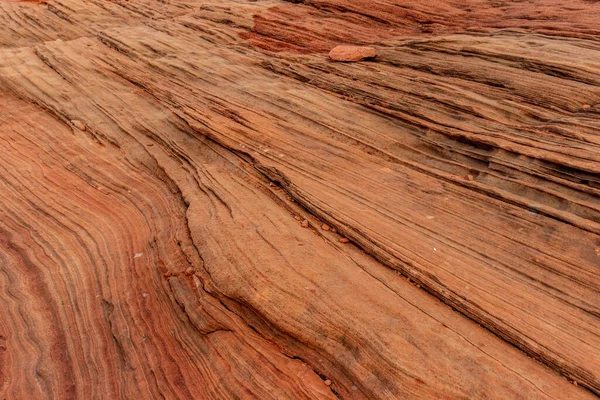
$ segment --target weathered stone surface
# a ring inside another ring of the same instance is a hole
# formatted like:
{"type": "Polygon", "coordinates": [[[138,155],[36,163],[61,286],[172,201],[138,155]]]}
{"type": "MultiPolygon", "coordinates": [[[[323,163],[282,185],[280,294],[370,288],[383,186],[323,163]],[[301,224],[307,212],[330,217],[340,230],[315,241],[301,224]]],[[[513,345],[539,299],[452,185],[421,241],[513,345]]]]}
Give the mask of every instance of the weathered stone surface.
{"type": "Polygon", "coordinates": [[[49,0],[42,3],[0,3],[0,301],[0,398],[193,398],[324,399],[473,398],[591,398],[600,391],[600,139],[600,47],[597,43],[599,3],[544,1],[499,3],[446,0],[440,3],[389,0],[255,1],[49,0]],[[340,43],[377,47],[377,63],[331,63],[327,52],[340,43]]]}

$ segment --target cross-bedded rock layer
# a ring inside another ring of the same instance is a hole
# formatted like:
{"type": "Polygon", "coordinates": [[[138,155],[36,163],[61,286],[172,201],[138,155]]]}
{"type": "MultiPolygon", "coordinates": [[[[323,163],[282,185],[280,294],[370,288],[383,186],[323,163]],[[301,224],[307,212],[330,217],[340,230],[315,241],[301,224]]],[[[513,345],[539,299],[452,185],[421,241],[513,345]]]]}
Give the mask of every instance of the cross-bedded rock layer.
{"type": "Polygon", "coordinates": [[[53,0],[39,4],[0,2],[0,296],[5,312],[0,314],[0,393],[2,398],[440,398],[589,398],[600,392],[600,159],[598,2],[522,2],[310,1],[112,1],[53,0]],[[376,46],[376,60],[349,64],[331,62],[327,52],[339,44],[376,46]]]}

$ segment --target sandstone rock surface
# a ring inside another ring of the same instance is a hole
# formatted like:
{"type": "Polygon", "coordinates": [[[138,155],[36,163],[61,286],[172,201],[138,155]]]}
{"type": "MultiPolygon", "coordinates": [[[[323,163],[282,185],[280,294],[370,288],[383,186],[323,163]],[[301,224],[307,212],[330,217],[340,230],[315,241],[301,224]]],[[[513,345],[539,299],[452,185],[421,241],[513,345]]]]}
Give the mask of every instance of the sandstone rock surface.
{"type": "Polygon", "coordinates": [[[588,399],[600,394],[600,52],[597,2],[542,0],[515,2],[372,0],[309,0],[289,2],[270,0],[48,0],[41,2],[0,2],[0,336],[0,399],[193,399],[384,399],[415,398],[588,399]],[[339,44],[377,47],[377,63],[331,63],[326,53],[339,44]]]}

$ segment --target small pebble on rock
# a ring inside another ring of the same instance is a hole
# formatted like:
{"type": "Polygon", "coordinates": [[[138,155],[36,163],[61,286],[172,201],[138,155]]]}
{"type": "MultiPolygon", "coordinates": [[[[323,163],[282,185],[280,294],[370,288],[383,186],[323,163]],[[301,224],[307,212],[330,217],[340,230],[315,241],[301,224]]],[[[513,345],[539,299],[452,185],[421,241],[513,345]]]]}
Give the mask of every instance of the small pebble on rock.
{"type": "Polygon", "coordinates": [[[328,379],[324,381],[325,385],[330,386],[332,382],[328,379]]]}
{"type": "Polygon", "coordinates": [[[85,131],[86,129],[86,125],[82,122],[78,120],[72,120],[71,123],[78,129],[82,131],[85,131]]]}
{"type": "Polygon", "coordinates": [[[350,240],[344,237],[342,238],[340,238],[339,241],[341,243],[348,243],[349,241],[350,240]]]}
{"type": "Polygon", "coordinates": [[[308,228],[309,226],[309,222],[307,220],[303,220],[301,223],[301,226],[304,228],[308,228]]]}
{"type": "Polygon", "coordinates": [[[294,219],[296,219],[298,221],[302,221],[302,218],[300,216],[296,215],[295,217],[294,215],[294,219]]]}
{"type": "Polygon", "coordinates": [[[587,109],[591,108],[591,106],[587,104],[583,105],[582,108],[583,110],[587,110],[587,109]]]}
{"type": "Polygon", "coordinates": [[[324,224],[320,227],[325,231],[329,231],[330,229],[330,227],[328,225],[324,224]]]}

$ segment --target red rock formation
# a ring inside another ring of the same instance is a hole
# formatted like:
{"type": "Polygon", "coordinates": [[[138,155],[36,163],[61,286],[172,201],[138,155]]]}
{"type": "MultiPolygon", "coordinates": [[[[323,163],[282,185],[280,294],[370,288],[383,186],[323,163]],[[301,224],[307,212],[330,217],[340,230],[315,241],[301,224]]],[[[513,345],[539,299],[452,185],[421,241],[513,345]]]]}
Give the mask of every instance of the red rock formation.
{"type": "Polygon", "coordinates": [[[43,4],[0,3],[0,298],[6,312],[0,313],[0,398],[256,398],[261,399],[330,398],[591,398],[600,393],[600,150],[598,108],[600,101],[600,50],[595,39],[598,2],[444,2],[329,0],[284,3],[272,0],[250,2],[51,0],[43,4]],[[378,59],[365,63],[331,63],[326,54],[339,44],[376,44],[378,59]]]}

